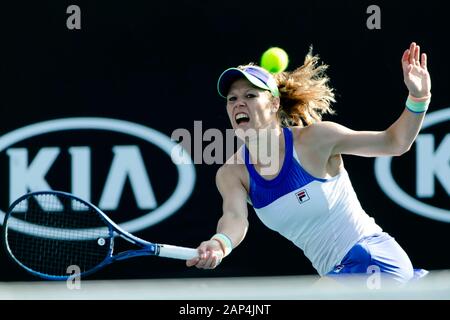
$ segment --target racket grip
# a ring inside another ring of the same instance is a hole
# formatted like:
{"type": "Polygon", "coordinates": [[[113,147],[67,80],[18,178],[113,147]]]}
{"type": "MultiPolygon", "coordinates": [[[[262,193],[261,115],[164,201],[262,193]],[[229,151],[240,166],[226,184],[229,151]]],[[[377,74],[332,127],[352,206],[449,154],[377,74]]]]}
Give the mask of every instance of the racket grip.
{"type": "Polygon", "coordinates": [[[159,244],[160,248],[159,255],[160,257],[175,258],[173,259],[189,260],[198,257],[198,253],[197,249],[175,246],[171,245],[159,244]]]}

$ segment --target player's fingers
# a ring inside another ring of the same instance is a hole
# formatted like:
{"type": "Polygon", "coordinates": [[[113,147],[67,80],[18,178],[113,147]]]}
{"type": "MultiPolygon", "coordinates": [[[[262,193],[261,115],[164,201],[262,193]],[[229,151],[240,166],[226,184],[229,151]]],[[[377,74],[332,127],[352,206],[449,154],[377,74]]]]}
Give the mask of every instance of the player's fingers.
{"type": "Polygon", "coordinates": [[[422,53],[421,65],[422,69],[423,67],[426,71],[427,67],[427,55],[424,53],[422,53]]]}
{"type": "Polygon", "coordinates": [[[216,268],[221,262],[222,261],[222,257],[218,255],[214,255],[214,258],[212,268],[216,268]]]}
{"type": "Polygon", "coordinates": [[[203,242],[198,248],[199,258],[201,259],[205,259],[208,251],[208,249],[207,245],[203,242]]]}
{"type": "Polygon", "coordinates": [[[408,48],[404,53],[401,60],[404,77],[405,76],[407,75],[408,69],[410,65],[409,61],[410,51],[408,48]]]}
{"type": "Polygon", "coordinates": [[[219,264],[221,259],[220,260],[219,254],[218,254],[214,251],[209,250],[207,254],[207,258],[204,263],[201,263],[201,267],[205,269],[213,269],[219,264]]]}
{"type": "Polygon", "coordinates": [[[208,251],[208,257],[206,261],[204,266],[206,267],[204,268],[213,268],[215,265],[215,256],[212,251],[208,251]]]}
{"type": "Polygon", "coordinates": [[[205,253],[208,251],[210,251],[212,249],[211,246],[211,241],[206,241],[202,242],[198,248],[201,251],[205,253]]]}
{"type": "Polygon", "coordinates": [[[404,63],[408,64],[409,62],[409,49],[406,49],[403,54],[401,60],[402,64],[406,64],[404,63]]]}
{"type": "Polygon", "coordinates": [[[213,256],[213,263],[212,268],[216,268],[221,262],[222,258],[222,255],[216,252],[213,256]]]}
{"type": "Polygon", "coordinates": [[[187,267],[191,267],[197,264],[198,263],[200,259],[198,258],[193,258],[195,259],[188,260],[186,261],[186,265],[187,267]]]}
{"type": "Polygon", "coordinates": [[[212,252],[208,251],[206,252],[200,256],[200,259],[196,265],[197,268],[208,268],[207,261],[209,260],[211,253],[212,252]]]}
{"type": "Polygon", "coordinates": [[[415,53],[415,57],[414,57],[416,65],[420,65],[420,47],[418,44],[416,47],[415,53]]]}
{"type": "Polygon", "coordinates": [[[410,46],[409,52],[410,51],[409,59],[409,63],[411,64],[415,64],[414,57],[415,49],[416,45],[413,41],[410,46]]]}

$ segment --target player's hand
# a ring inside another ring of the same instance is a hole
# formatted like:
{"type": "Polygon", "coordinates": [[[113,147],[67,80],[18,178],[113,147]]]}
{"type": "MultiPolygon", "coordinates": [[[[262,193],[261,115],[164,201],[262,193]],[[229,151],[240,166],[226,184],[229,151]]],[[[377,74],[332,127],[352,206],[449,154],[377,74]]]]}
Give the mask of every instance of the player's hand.
{"type": "Polygon", "coordinates": [[[199,253],[199,257],[186,261],[186,265],[189,267],[194,266],[201,269],[213,269],[219,265],[222,259],[224,254],[221,246],[218,241],[214,240],[207,241],[203,241],[197,249],[199,253]]]}
{"type": "Polygon", "coordinates": [[[401,60],[404,78],[404,81],[410,93],[413,97],[420,98],[424,97],[429,95],[431,91],[431,81],[429,73],[427,69],[427,55],[424,53],[420,54],[420,46],[416,45],[416,43],[412,42],[409,49],[405,50],[401,60]]]}

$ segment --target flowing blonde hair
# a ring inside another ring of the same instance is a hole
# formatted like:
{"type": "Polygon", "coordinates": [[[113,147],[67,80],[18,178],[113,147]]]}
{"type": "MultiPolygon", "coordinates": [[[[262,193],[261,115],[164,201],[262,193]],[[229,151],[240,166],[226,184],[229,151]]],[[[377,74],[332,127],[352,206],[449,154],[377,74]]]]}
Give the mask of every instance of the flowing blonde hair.
{"type": "Polygon", "coordinates": [[[329,65],[319,64],[319,56],[312,54],[312,49],[311,47],[304,60],[304,64],[298,68],[290,72],[282,72],[273,75],[277,82],[280,93],[280,107],[278,111],[278,117],[280,122],[283,127],[294,126],[306,126],[316,122],[321,122],[323,113],[333,114],[335,113],[330,104],[335,101],[333,89],[329,85],[329,79],[325,73],[329,65]]]}

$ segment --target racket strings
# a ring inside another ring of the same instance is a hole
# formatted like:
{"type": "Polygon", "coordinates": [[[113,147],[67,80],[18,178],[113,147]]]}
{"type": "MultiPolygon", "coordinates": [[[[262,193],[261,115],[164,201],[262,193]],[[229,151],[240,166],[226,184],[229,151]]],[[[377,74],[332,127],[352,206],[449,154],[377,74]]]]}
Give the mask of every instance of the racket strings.
{"type": "Polygon", "coordinates": [[[28,269],[46,275],[61,277],[66,277],[72,274],[73,270],[78,270],[83,273],[92,269],[101,263],[108,257],[111,250],[111,233],[103,219],[94,209],[79,201],[66,196],[53,194],[40,194],[23,199],[13,208],[6,224],[7,232],[6,238],[8,247],[15,259],[28,269]]]}

